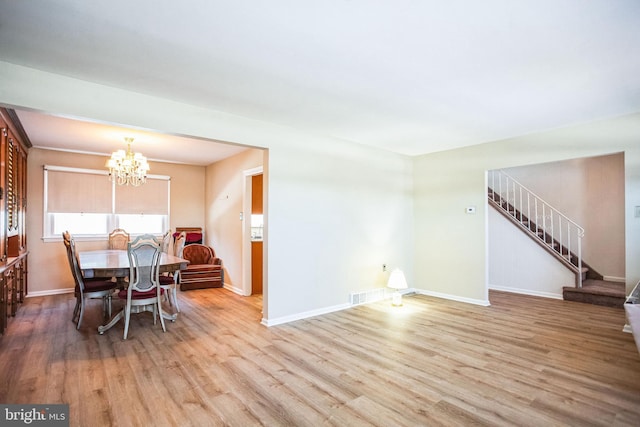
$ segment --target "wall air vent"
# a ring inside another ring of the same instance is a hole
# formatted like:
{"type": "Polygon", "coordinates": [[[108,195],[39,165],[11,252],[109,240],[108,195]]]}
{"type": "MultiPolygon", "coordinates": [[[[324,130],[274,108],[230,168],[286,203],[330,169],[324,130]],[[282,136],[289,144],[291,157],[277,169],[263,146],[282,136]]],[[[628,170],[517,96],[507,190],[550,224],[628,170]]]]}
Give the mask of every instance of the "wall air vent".
{"type": "Polygon", "coordinates": [[[385,288],[378,288],[354,293],[350,293],[350,305],[358,305],[377,301],[385,299],[386,295],[385,292],[385,288]]]}

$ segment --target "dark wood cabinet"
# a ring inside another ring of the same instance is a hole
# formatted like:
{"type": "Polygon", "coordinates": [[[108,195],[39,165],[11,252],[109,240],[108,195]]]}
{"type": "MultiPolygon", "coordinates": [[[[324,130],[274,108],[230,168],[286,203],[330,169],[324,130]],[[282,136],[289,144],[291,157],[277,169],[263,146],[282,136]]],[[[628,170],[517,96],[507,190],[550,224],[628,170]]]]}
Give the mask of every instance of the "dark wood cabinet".
{"type": "Polygon", "coordinates": [[[23,302],[27,292],[27,251],[26,226],[27,184],[27,155],[30,144],[15,114],[11,110],[0,108],[0,333],[4,333],[10,318],[16,314],[19,304],[23,302]]]}

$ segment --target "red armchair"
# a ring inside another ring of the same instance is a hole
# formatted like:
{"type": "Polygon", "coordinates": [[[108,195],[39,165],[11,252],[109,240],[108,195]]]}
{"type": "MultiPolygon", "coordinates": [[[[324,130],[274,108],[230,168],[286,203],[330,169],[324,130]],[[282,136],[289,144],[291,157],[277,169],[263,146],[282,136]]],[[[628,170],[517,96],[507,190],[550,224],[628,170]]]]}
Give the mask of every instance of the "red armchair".
{"type": "Polygon", "coordinates": [[[190,261],[186,269],[180,272],[180,288],[182,291],[196,289],[223,287],[224,273],[221,259],[215,256],[215,252],[211,247],[200,244],[191,244],[184,247],[182,257],[190,261]]]}

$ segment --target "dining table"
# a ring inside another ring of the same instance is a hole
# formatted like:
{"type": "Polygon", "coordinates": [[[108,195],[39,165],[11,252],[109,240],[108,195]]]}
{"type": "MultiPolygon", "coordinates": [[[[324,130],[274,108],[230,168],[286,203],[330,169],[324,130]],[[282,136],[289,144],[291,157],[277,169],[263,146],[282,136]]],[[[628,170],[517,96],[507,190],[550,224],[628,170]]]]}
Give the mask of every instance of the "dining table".
{"type": "MultiPolygon", "coordinates": [[[[126,250],[115,250],[100,250],[82,251],[78,252],[78,262],[84,278],[105,277],[114,277],[121,283],[126,284],[126,279],[129,275],[130,268],[128,254],[126,250]]],[[[159,266],[159,273],[173,273],[177,271],[186,269],[189,262],[188,260],[162,252],[160,255],[159,266]]],[[[99,326],[97,331],[101,334],[108,330],[124,318],[124,308],[106,324],[99,326]]],[[[163,311],[162,314],[164,318],[174,322],[178,316],[175,312],[171,314],[163,311]]]]}
{"type": "MultiPolygon", "coordinates": [[[[79,266],[82,271],[84,278],[107,277],[126,278],[129,274],[129,258],[126,250],[92,250],[78,252],[78,256],[79,266]]],[[[178,270],[185,270],[189,261],[181,258],[162,252],[160,258],[160,273],[174,272],[178,270]]]]}

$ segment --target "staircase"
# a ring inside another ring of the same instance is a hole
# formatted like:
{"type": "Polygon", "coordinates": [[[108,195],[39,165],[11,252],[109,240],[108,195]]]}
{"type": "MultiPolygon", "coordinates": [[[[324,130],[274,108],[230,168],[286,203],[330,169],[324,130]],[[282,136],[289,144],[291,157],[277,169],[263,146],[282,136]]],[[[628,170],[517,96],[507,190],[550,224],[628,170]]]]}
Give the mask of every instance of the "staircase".
{"type": "Polygon", "coordinates": [[[600,305],[622,307],[625,301],[625,284],[603,280],[603,276],[593,269],[582,260],[582,238],[585,230],[503,171],[490,171],[488,179],[488,203],[573,272],[576,278],[574,287],[563,287],[563,299],[600,305]]]}

